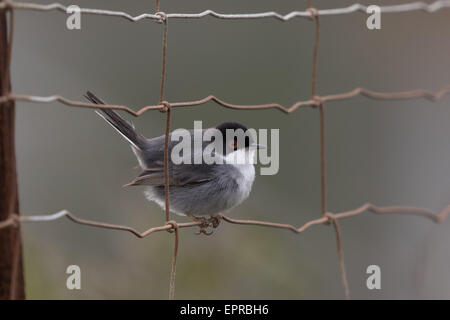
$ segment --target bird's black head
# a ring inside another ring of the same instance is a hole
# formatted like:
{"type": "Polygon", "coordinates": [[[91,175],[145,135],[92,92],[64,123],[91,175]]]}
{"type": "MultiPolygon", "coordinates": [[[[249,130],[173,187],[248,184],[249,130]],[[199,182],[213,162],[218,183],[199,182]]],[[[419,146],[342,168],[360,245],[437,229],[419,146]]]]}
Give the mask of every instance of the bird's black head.
{"type": "Polygon", "coordinates": [[[224,154],[227,154],[243,148],[248,148],[253,144],[253,139],[251,135],[248,131],[247,127],[239,123],[235,122],[224,122],[215,128],[221,132],[223,138],[223,142],[224,154]]]}

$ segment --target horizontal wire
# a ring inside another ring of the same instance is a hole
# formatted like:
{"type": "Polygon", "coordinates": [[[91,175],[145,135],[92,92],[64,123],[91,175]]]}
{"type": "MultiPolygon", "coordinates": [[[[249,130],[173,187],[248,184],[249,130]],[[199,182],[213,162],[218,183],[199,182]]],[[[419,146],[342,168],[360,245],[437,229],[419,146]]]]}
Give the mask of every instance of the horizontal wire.
{"type": "MultiPolygon", "coordinates": [[[[371,212],[377,214],[395,214],[417,216],[426,218],[436,223],[440,223],[445,220],[450,213],[450,205],[446,206],[441,212],[437,214],[427,209],[415,207],[401,206],[393,206],[379,207],[369,203],[367,203],[355,209],[339,213],[333,213],[329,212],[323,217],[309,221],[298,228],[290,224],[286,224],[254,220],[246,220],[234,219],[223,215],[219,215],[223,220],[231,224],[250,225],[290,230],[296,233],[300,233],[315,225],[323,224],[327,224],[331,221],[352,217],[367,212],[371,212]]],[[[203,221],[196,221],[184,223],[177,223],[170,221],[164,225],[150,228],[143,232],[140,232],[133,228],[128,226],[100,222],[78,218],[67,210],[63,210],[51,215],[27,216],[20,216],[13,214],[7,220],[0,222],[0,229],[15,225],[19,222],[45,222],[54,221],[65,217],[78,224],[87,225],[100,228],[119,230],[129,232],[140,238],[143,238],[152,233],[162,231],[172,231],[175,224],[177,228],[185,228],[205,225],[203,221]]]]}
{"type": "Polygon", "coordinates": [[[401,206],[379,207],[369,203],[367,203],[353,210],[339,213],[332,213],[328,212],[325,217],[312,220],[299,227],[296,227],[292,225],[253,220],[244,220],[234,219],[224,216],[222,216],[224,220],[232,224],[251,225],[287,229],[296,233],[300,233],[315,225],[322,224],[326,224],[331,220],[337,220],[350,217],[361,214],[367,211],[377,214],[396,214],[420,216],[431,220],[436,223],[442,223],[450,213],[450,205],[444,208],[440,213],[436,214],[427,209],[414,207],[401,206]]]}
{"type": "MultiPolygon", "coordinates": [[[[220,19],[251,19],[274,18],[283,21],[287,21],[297,17],[306,18],[312,17],[312,13],[308,10],[302,11],[294,11],[284,15],[272,11],[259,13],[229,14],[218,13],[212,10],[208,10],[198,13],[146,13],[134,16],[128,13],[121,11],[104,10],[100,9],[80,8],[80,12],[86,14],[120,17],[133,22],[137,22],[144,19],[148,19],[160,22],[164,18],[177,19],[197,19],[209,16],[220,19]]],[[[417,11],[424,11],[429,13],[433,13],[444,8],[450,8],[450,0],[439,0],[429,4],[421,1],[402,4],[386,6],[380,6],[381,13],[395,13],[417,11]]],[[[41,4],[17,2],[7,0],[0,3],[0,8],[9,7],[16,9],[34,10],[43,11],[60,11],[66,13],[68,7],[60,3],[54,3],[45,5],[41,4]]],[[[358,12],[366,12],[368,6],[356,3],[349,6],[340,8],[324,9],[317,11],[320,16],[340,15],[358,12]]]]}
{"type": "MultiPolygon", "coordinates": [[[[0,222],[0,229],[17,224],[19,222],[46,222],[55,221],[65,217],[74,222],[79,224],[108,229],[120,230],[129,232],[140,238],[143,238],[154,232],[163,231],[168,231],[174,228],[174,222],[170,221],[165,225],[148,229],[144,232],[140,232],[134,228],[122,225],[112,224],[89,220],[79,218],[71,213],[67,210],[62,210],[56,213],[48,215],[39,215],[27,216],[12,214],[7,220],[0,222]]],[[[203,222],[192,221],[194,222],[182,223],[178,223],[176,224],[178,228],[182,228],[200,226],[203,222]]]]}
{"type": "MultiPolygon", "coordinates": [[[[299,101],[288,107],[276,103],[256,105],[239,105],[228,103],[212,95],[199,100],[169,103],[170,107],[190,107],[202,105],[210,101],[216,102],[217,104],[226,108],[248,110],[277,109],[288,114],[301,107],[310,106],[318,106],[322,103],[329,101],[334,101],[348,99],[361,95],[371,99],[382,100],[396,100],[405,99],[424,98],[431,101],[436,101],[440,99],[445,95],[450,93],[450,84],[442,87],[436,91],[431,91],[423,89],[395,92],[378,92],[358,87],[348,92],[323,96],[316,96],[312,99],[303,101],[299,101]]],[[[4,103],[10,101],[21,101],[37,103],[46,103],[59,102],[68,106],[99,109],[115,109],[125,111],[134,116],[139,116],[148,111],[153,110],[165,110],[166,104],[151,105],[143,107],[137,111],[123,105],[100,105],[86,102],[71,100],[60,95],[42,96],[36,96],[10,93],[8,96],[0,96],[0,103],[4,103]]]]}
{"type": "MultiPolygon", "coordinates": [[[[213,101],[224,107],[235,109],[269,109],[274,108],[286,113],[290,113],[303,106],[318,106],[325,102],[352,98],[361,95],[374,99],[401,99],[424,98],[435,102],[450,91],[450,84],[434,92],[421,89],[409,91],[386,93],[377,92],[361,88],[357,88],[349,92],[325,96],[314,96],[311,100],[295,102],[290,108],[276,103],[257,105],[236,105],[225,102],[212,95],[196,101],[179,102],[168,104],[172,107],[198,106],[213,101]]],[[[344,8],[318,10],[294,11],[284,15],[274,12],[269,12],[245,14],[224,14],[209,10],[195,14],[158,12],[154,14],[146,13],[135,16],[121,11],[81,8],[80,12],[86,14],[121,17],[134,22],[146,19],[162,22],[169,18],[190,19],[197,19],[209,16],[220,19],[248,19],[275,18],[282,21],[287,21],[297,17],[310,18],[317,15],[322,16],[348,14],[355,12],[366,12],[368,7],[360,4],[354,4],[344,8]]],[[[234,224],[262,226],[290,230],[296,233],[302,232],[315,225],[333,223],[337,238],[339,259],[343,267],[342,249],[337,220],[361,214],[367,211],[378,214],[399,214],[421,216],[429,219],[437,223],[443,222],[450,212],[450,205],[444,208],[438,215],[427,209],[401,206],[395,207],[378,207],[370,203],[366,203],[358,208],[349,211],[338,213],[326,212],[322,218],[312,220],[297,228],[293,225],[253,220],[245,220],[233,219],[220,214],[220,218],[229,223],[234,224]]],[[[173,276],[176,259],[176,253],[178,246],[178,228],[195,227],[205,228],[204,221],[196,221],[185,223],[178,223],[174,221],[167,221],[165,225],[150,228],[145,231],[141,232],[129,226],[105,223],[79,218],[65,209],[54,214],[35,216],[20,216],[13,213],[6,221],[0,221],[0,229],[15,226],[22,222],[46,222],[55,221],[65,217],[75,223],[100,228],[127,231],[139,238],[143,238],[152,233],[162,231],[175,232],[176,237],[175,254],[172,269],[173,276]]],[[[70,100],[59,95],[43,97],[39,96],[18,95],[12,94],[0,98],[0,103],[13,100],[43,103],[49,103],[57,101],[70,106],[100,109],[98,108],[120,109],[133,115],[138,116],[149,110],[162,110],[167,109],[167,104],[147,106],[135,111],[126,106],[116,105],[99,105],[70,100]]],[[[416,11],[420,10],[432,13],[444,8],[450,8],[450,0],[440,0],[429,4],[422,2],[413,2],[404,4],[387,6],[380,6],[381,13],[394,13],[416,11]]],[[[58,11],[66,13],[69,8],[59,3],[55,3],[46,5],[16,2],[6,0],[0,3],[0,8],[8,8],[45,11],[58,11]]],[[[171,279],[171,293],[173,290],[173,284],[171,279]]],[[[346,283],[344,270],[344,284],[346,283]]]]}

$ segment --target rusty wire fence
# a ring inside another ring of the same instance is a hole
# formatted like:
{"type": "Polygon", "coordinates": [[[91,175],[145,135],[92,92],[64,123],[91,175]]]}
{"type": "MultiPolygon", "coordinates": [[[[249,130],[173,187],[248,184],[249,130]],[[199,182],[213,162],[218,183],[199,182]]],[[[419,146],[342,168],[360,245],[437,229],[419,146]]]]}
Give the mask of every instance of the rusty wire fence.
{"type": "MultiPolygon", "coordinates": [[[[310,0],[306,2],[306,10],[296,11],[283,15],[273,12],[242,14],[225,14],[207,10],[196,14],[176,13],[165,13],[160,10],[159,1],[155,0],[155,13],[147,13],[136,16],[120,11],[81,8],[81,14],[99,15],[120,18],[135,22],[148,19],[162,25],[162,52],[160,94],[157,103],[135,110],[127,106],[110,104],[100,105],[79,101],[74,101],[59,95],[38,96],[15,93],[10,88],[10,65],[14,26],[14,10],[55,11],[67,13],[67,7],[59,3],[45,5],[4,0],[0,4],[0,9],[10,20],[3,26],[7,35],[6,47],[1,47],[4,60],[4,67],[2,77],[3,90],[0,103],[4,112],[9,104],[19,101],[35,103],[49,103],[57,101],[67,106],[86,108],[107,108],[125,111],[134,116],[139,116],[148,111],[155,110],[166,113],[165,148],[164,172],[165,176],[165,224],[141,232],[132,227],[82,219],[64,209],[54,214],[38,216],[20,216],[15,206],[8,206],[7,215],[0,223],[1,231],[18,229],[21,223],[34,222],[48,222],[66,218],[75,223],[95,227],[129,232],[139,238],[143,238],[155,232],[165,231],[174,234],[174,245],[169,288],[169,300],[175,297],[175,279],[180,228],[198,228],[205,233],[211,224],[203,220],[195,220],[191,222],[179,223],[171,219],[170,212],[168,161],[168,146],[172,108],[197,106],[213,101],[226,108],[251,110],[276,109],[288,114],[302,107],[317,108],[320,131],[320,160],[321,216],[298,227],[292,225],[265,221],[233,219],[224,215],[218,216],[222,221],[232,224],[249,225],[288,230],[295,233],[300,233],[316,225],[332,225],[335,234],[342,284],[346,299],[351,298],[345,268],[339,220],[352,217],[367,212],[378,214],[398,214],[424,217],[436,223],[443,222],[450,212],[450,204],[437,214],[426,209],[404,206],[377,206],[368,202],[355,209],[338,213],[330,211],[327,207],[327,199],[325,103],[340,100],[353,98],[359,95],[378,100],[417,99],[421,98],[436,102],[450,92],[450,84],[444,84],[435,91],[419,89],[397,92],[377,92],[359,87],[344,93],[321,95],[317,92],[317,73],[320,30],[320,22],[322,18],[331,15],[343,15],[366,11],[367,6],[356,4],[342,8],[319,10],[312,7],[310,0]],[[296,18],[309,18],[315,26],[315,37],[312,45],[313,55],[311,80],[312,90],[310,99],[297,102],[290,106],[285,106],[276,103],[255,105],[242,105],[229,103],[212,95],[193,101],[169,102],[164,99],[165,84],[168,28],[171,19],[199,19],[207,16],[222,19],[236,20],[241,19],[274,19],[285,21],[296,18]]],[[[381,13],[396,13],[414,11],[422,11],[430,13],[450,8],[450,0],[443,0],[430,3],[416,2],[381,7],[381,13]]],[[[17,293],[17,282],[21,258],[21,250],[13,250],[14,254],[11,260],[9,294],[12,299],[20,297],[17,293]]],[[[20,233],[16,232],[13,240],[16,249],[20,247],[20,233]]]]}

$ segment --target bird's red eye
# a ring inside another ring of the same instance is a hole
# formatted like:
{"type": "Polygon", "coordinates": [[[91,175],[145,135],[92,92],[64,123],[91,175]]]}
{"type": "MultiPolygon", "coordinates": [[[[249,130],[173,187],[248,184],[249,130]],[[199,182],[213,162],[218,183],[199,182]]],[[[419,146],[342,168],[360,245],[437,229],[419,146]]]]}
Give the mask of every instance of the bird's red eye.
{"type": "Polygon", "coordinates": [[[236,138],[234,140],[230,142],[230,148],[234,150],[237,150],[238,148],[238,142],[236,138]]]}

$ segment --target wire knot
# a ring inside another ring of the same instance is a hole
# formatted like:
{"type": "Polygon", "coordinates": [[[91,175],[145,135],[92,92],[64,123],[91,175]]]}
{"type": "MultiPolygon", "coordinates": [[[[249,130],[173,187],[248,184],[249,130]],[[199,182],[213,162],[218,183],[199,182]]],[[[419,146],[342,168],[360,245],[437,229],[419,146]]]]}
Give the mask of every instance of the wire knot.
{"type": "Polygon", "coordinates": [[[10,102],[15,100],[14,96],[10,93],[9,93],[5,95],[0,97],[0,104],[2,104],[10,102]]]}
{"type": "Polygon", "coordinates": [[[334,222],[335,220],[336,222],[336,218],[335,215],[329,212],[328,212],[323,215],[327,218],[327,222],[325,223],[329,224],[334,222]]]}
{"type": "Polygon", "coordinates": [[[310,15],[309,19],[313,20],[317,18],[318,18],[319,14],[318,10],[317,9],[313,7],[310,7],[306,9],[310,14],[310,15]]]}
{"type": "Polygon", "coordinates": [[[9,10],[13,8],[13,5],[10,0],[4,0],[0,1],[3,5],[4,3],[3,7],[7,10],[9,10]]]}
{"type": "Polygon", "coordinates": [[[167,17],[166,13],[159,11],[155,13],[155,15],[157,18],[157,22],[160,23],[166,23],[167,21],[167,17]]]}
{"type": "Polygon", "coordinates": [[[312,103],[312,107],[318,107],[322,105],[323,104],[323,100],[322,97],[318,96],[313,96],[311,99],[312,103]]]}
{"type": "Polygon", "coordinates": [[[15,228],[19,227],[20,223],[20,218],[18,214],[13,213],[9,215],[9,216],[6,220],[2,221],[0,221],[0,229],[4,228],[9,226],[15,228]]]}
{"type": "Polygon", "coordinates": [[[163,113],[167,112],[170,108],[171,107],[169,102],[165,101],[161,101],[159,105],[162,107],[158,110],[163,113]]]}
{"type": "Polygon", "coordinates": [[[172,220],[166,222],[166,225],[170,225],[172,227],[166,231],[170,232],[168,233],[173,233],[174,231],[178,231],[179,226],[178,225],[176,221],[172,220]]]}
{"type": "Polygon", "coordinates": [[[19,228],[20,223],[20,219],[19,215],[18,215],[14,213],[12,215],[11,213],[11,218],[13,222],[13,227],[17,228],[18,226],[19,228]]]}

